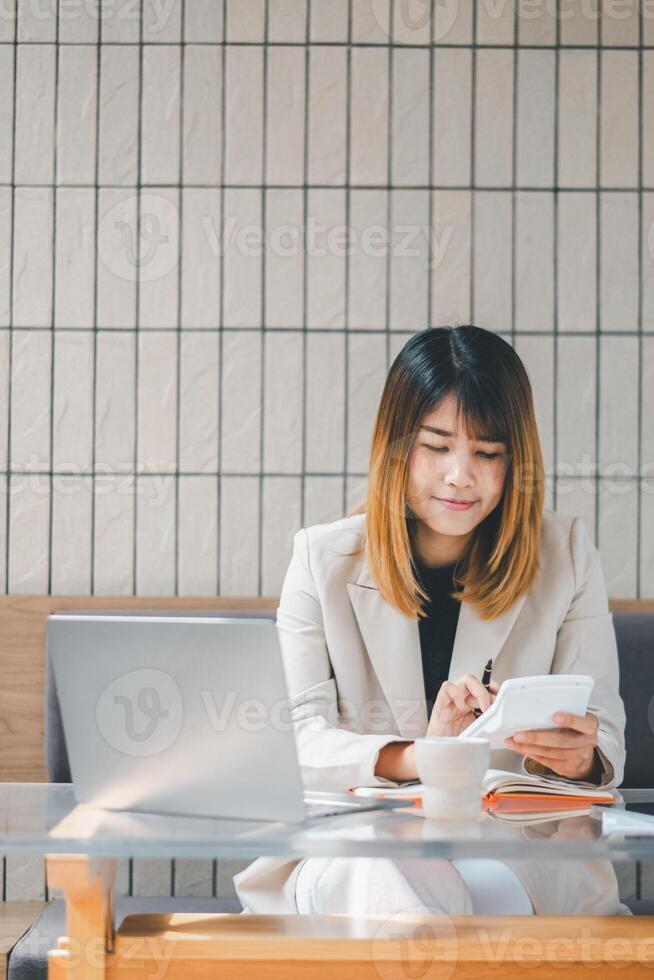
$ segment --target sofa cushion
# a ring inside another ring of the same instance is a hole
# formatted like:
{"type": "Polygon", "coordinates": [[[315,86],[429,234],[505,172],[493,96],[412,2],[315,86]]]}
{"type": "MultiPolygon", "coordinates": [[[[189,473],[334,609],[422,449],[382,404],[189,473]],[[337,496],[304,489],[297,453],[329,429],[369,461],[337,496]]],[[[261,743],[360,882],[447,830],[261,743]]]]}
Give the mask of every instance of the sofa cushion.
{"type": "MultiPolygon", "coordinates": [[[[8,980],[47,980],[47,954],[50,949],[56,948],[58,937],[65,935],[65,902],[62,897],[48,904],[25,935],[19,941],[9,956],[8,980]]],[[[243,910],[239,898],[163,897],[144,897],[118,896],[116,900],[115,923],[117,929],[126,915],[140,913],[159,913],[186,912],[209,913],[216,912],[239,913],[243,910]]]]}

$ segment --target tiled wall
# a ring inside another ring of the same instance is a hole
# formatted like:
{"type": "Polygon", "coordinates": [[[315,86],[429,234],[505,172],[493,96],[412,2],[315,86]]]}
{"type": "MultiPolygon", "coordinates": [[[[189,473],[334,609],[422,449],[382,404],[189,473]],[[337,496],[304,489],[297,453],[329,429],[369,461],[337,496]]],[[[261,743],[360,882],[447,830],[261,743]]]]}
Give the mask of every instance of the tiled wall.
{"type": "Polygon", "coordinates": [[[361,499],[374,413],[390,361],[412,333],[430,324],[475,322],[505,335],[525,359],[535,390],[548,478],[548,506],[584,517],[599,543],[611,596],[654,596],[654,17],[650,5],[582,2],[443,2],[396,0],[141,0],[104,0],[101,19],[91,0],[19,0],[17,16],[5,0],[0,18],[0,587],[8,593],[278,594],[297,527],[339,517],[361,499]]]}

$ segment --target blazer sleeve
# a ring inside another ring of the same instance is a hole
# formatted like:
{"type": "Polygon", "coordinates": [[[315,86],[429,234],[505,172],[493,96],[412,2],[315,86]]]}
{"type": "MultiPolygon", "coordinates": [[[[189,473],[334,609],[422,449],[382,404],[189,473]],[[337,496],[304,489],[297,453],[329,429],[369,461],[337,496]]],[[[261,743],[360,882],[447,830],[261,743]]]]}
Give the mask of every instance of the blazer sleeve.
{"type": "MultiPolygon", "coordinates": [[[[558,631],[551,672],[590,674],[595,680],[587,709],[598,717],[598,741],[595,770],[590,780],[597,785],[615,787],[620,785],[623,779],[625,759],[625,710],[619,691],[619,667],[616,637],[599,552],[590,537],[584,521],[576,516],[571,523],[570,544],[574,574],[574,593],[564,619],[558,631]]],[[[550,769],[530,759],[522,759],[524,771],[542,775],[557,775],[550,769]]]]}
{"type": "Polygon", "coordinates": [[[399,785],[394,781],[373,774],[380,749],[391,741],[407,741],[397,734],[360,734],[338,727],[338,693],[325,638],[323,612],[310,566],[307,530],[302,528],[294,535],[292,555],[281,590],[276,622],[288,690],[290,715],[294,730],[303,783],[307,789],[342,791],[358,785],[399,785]]]}

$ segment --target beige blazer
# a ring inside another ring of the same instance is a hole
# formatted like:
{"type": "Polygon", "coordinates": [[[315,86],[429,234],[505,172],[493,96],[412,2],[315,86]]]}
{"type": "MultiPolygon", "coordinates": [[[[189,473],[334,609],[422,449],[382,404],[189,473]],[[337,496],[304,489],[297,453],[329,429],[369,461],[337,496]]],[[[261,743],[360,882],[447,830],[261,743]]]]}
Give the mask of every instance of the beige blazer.
{"type": "MultiPolygon", "coordinates": [[[[362,540],[365,530],[365,513],[301,529],[294,535],[292,556],[280,594],[277,623],[302,774],[306,789],[343,791],[357,785],[397,785],[373,773],[380,748],[389,742],[425,736],[427,721],[418,621],[396,610],[379,593],[364,554],[343,556],[362,540]]],[[[625,713],[619,693],[616,639],[599,554],[582,519],[545,511],[538,574],[532,589],[495,620],[483,621],[469,603],[461,603],[449,674],[451,680],[470,672],[480,676],[485,662],[493,657],[493,677],[499,682],[511,677],[557,672],[589,673],[595,680],[589,707],[599,718],[598,743],[604,769],[601,785],[618,786],[623,778],[625,713]]],[[[629,913],[618,901],[616,879],[609,861],[576,862],[508,861],[527,887],[537,912],[629,913]]],[[[254,913],[295,913],[294,875],[300,860],[261,857],[233,878],[241,902],[254,913]]],[[[517,771],[548,771],[508,749],[492,751],[490,766],[517,771]]]]}

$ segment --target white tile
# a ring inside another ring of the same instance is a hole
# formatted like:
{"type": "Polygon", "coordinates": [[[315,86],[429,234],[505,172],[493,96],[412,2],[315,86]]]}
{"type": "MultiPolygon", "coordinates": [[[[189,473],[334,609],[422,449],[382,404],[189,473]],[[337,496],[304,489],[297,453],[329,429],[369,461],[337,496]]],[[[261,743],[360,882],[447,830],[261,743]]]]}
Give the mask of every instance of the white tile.
{"type": "Polygon", "coordinates": [[[344,323],[345,295],[345,254],[346,250],[345,225],[345,196],[343,190],[309,190],[308,197],[307,238],[307,327],[342,327],[344,323]]]}
{"type": "Polygon", "coordinates": [[[318,523],[327,523],[340,519],[343,515],[343,478],[338,476],[312,477],[305,477],[304,486],[304,517],[301,524],[306,527],[318,523]]]}
{"type": "Polygon", "coordinates": [[[344,352],[344,339],[342,335],[316,334],[310,333],[307,338],[306,444],[305,472],[342,472],[344,468],[344,411],[345,403],[344,380],[345,375],[344,352]]]}
{"type": "Polygon", "coordinates": [[[60,187],[57,192],[56,213],[55,311],[54,324],[58,327],[88,327],[93,325],[94,288],[95,278],[95,191],[91,188],[70,188],[60,187]]]}
{"type": "Polygon", "coordinates": [[[264,430],[264,454],[263,467],[266,472],[297,473],[302,471],[303,455],[303,390],[304,386],[303,341],[301,333],[285,333],[267,332],[265,337],[264,430]]]}
{"type": "Polygon", "coordinates": [[[259,479],[240,477],[222,477],[220,496],[220,537],[219,542],[220,578],[218,594],[222,596],[250,596],[258,594],[259,540],[259,479]]]}
{"type": "Polygon", "coordinates": [[[637,516],[637,482],[615,479],[611,481],[601,481],[598,503],[599,511],[599,547],[608,595],[611,598],[633,598],[636,594],[637,516]]]}
{"type": "Polygon", "coordinates": [[[396,185],[423,185],[429,183],[429,149],[430,75],[429,52],[415,49],[404,50],[397,49],[393,59],[392,166],[392,182],[396,185]]]}
{"type": "Polygon", "coordinates": [[[219,897],[234,897],[236,894],[233,882],[233,876],[246,867],[251,863],[251,858],[241,859],[221,858],[217,863],[217,887],[216,892],[219,897]]]}
{"type": "Polygon", "coordinates": [[[133,859],[133,896],[169,896],[171,892],[172,881],[171,864],[170,859],[133,859]]]}
{"type": "Polygon", "coordinates": [[[354,48],[352,52],[351,101],[351,182],[355,184],[388,184],[388,127],[389,123],[388,84],[389,56],[387,50],[375,48],[354,48]]]}
{"type": "Polygon", "coordinates": [[[600,181],[602,186],[625,187],[636,187],[638,183],[638,56],[635,52],[615,51],[603,51],[601,68],[600,181]]]}
{"type": "Polygon", "coordinates": [[[229,183],[261,184],[262,180],[263,98],[263,70],[262,49],[258,47],[227,47],[226,52],[226,103],[226,138],[225,180],[229,183]]]}
{"type": "Polygon", "coordinates": [[[31,3],[24,0],[18,0],[17,8],[18,12],[17,37],[18,42],[54,42],[56,37],[56,27],[58,3],[54,0],[45,0],[41,3],[31,3]]]}
{"type": "Polygon", "coordinates": [[[174,595],[175,578],[175,478],[171,476],[142,476],[137,476],[136,499],[137,514],[136,551],[136,595],[174,595]]]}
{"type": "Polygon", "coordinates": [[[450,322],[469,322],[471,314],[470,299],[471,267],[470,261],[471,247],[471,194],[467,191],[435,191],[432,198],[432,245],[430,258],[431,270],[431,324],[450,322]]]}
{"type": "Polygon", "coordinates": [[[641,540],[643,544],[640,551],[640,579],[641,589],[638,598],[654,598],[654,549],[649,544],[654,538],[654,479],[650,478],[642,487],[641,522],[641,540]]]}
{"type": "Polygon", "coordinates": [[[517,27],[518,35],[516,40],[518,44],[544,45],[552,45],[556,43],[557,24],[556,9],[548,4],[533,3],[532,0],[518,0],[518,23],[517,27]]]}
{"type": "Polygon", "coordinates": [[[185,38],[187,42],[218,42],[222,40],[223,20],[223,9],[225,0],[193,0],[193,2],[185,4],[184,18],[185,38]]]}
{"type": "Polygon", "coordinates": [[[596,370],[596,337],[584,337],[558,336],[557,386],[553,394],[556,409],[557,459],[558,472],[571,483],[570,477],[581,477],[590,472],[589,467],[595,465],[596,370]]]}
{"type": "Polygon", "coordinates": [[[515,326],[517,330],[552,329],[554,317],[554,282],[553,199],[550,195],[534,192],[518,192],[515,199],[515,222],[516,258],[515,281],[515,326]]]}
{"type": "Polygon", "coordinates": [[[588,531],[591,541],[595,541],[596,486],[594,478],[589,474],[582,479],[576,479],[570,476],[562,477],[556,481],[556,505],[555,510],[558,515],[569,517],[580,517],[584,522],[588,531]]]}
{"type": "Polygon", "coordinates": [[[599,12],[597,5],[588,3],[584,0],[570,0],[566,7],[567,16],[561,18],[561,45],[597,45],[599,37],[599,12]]]}
{"type": "Polygon", "coordinates": [[[57,124],[57,183],[93,183],[95,174],[95,140],[97,92],[97,49],[91,46],[79,45],[70,46],[61,45],[59,49],[59,64],[57,124]]]}
{"type": "Polygon", "coordinates": [[[293,536],[300,526],[301,498],[301,484],[299,478],[285,477],[264,477],[262,490],[263,524],[262,559],[262,583],[261,594],[267,596],[279,596],[291,555],[293,536]]]}
{"type": "Polygon", "coordinates": [[[623,337],[607,336],[601,338],[600,363],[600,464],[603,475],[633,476],[637,473],[638,429],[638,340],[634,337],[623,337]]]}
{"type": "Polygon", "coordinates": [[[548,473],[552,473],[554,463],[552,394],[554,379],[554,360],[553,356],[554,346],[552,337],[532,337],[517,334],[515,348],[526,368],[532,388],[537,425],[545,467],[548,473]]]}
{"type": "Polygon", "coordinates": [[[44,901],[45,895],[45,862],[41,855],[10,855],[6,855],[6,901],[44,901]]]}
{"type": "Polygon", "coordinates": [[[644,330],[654,330],[654,193],[642,193],[642,325],[644,330]]]}
{"type": "Polygon", "coordinates": [[[391,31],[390,12],[391,5],[390,0],[352,0],[352,40],[356,43],[388,43],[391,31]]]}
{"type": "Polygon", "coordinates": [[[143,41],[147,43],[174,43],[181,41],[181,30],[182,10],[185,0],[142,0],[143,41]]]}
{"type": "Polygon", "coordinates": [[[519,52],[518,73],[517,173],[517,184],[542,187],[551,187],[554,179],[554,138],[555,56],[552,51],[523,50],[519,52]]]}
{"type": "Polygon", "coordinates": [[[352,229],[352,253],[350,257],[349,300],[348,323],[351,328],[384,328],[386,320],[386,292],[388,253],[390,247],[388,227],[388,205],[389,191],[371,190],[353,190],[350,194],[350,222],[352,229]]]}
{"type": "Polygon", "coordinates": [[[646,17],[645,7],[649,12],[651,18],[651,12],[646,4],[642,5],[634,0],[629,0],[625,3],[614,0],[602,0],[601,27],[601,45],[632,45],[637,46],[639,42],[639,10],[643,5],[643,12],[646,17]]]}
{"type": "Polygon", "coordinates": [[[7,581],[6,577],[7,561],[7,500],[8,496],[7,489],[7,477],[5,473],[0,473],[0,574],[0,593],[7,593],[7,581]]]}
{"type": "Polygon", "coordinates": [[[473,3],[460,3],[455,0],[446,0],[433,6],[433,40],[440,43],[465,45],[471,43],[473,39],[473,3]]]}
{"type": "Polygon", "coordinates": [[[5,327],[9,325],[11,320],[10,301],[11,267],[11,255],[12,251],[11,242],[12,188],[8,187],[0,187],[0,327],[5,327]]]}
{"type": "Polygon", "coordinates": [[[386,337],[382,334],[354,334],[349,336],[348,409],[348,428],[347,471],[366,472],[368,465],[373,428],[387,373],[386,366],[386,337]]]}
{"type": "Polygon", "coordinates": [[[304,171],[305,53],[303,48],[279,46],[269,48],[267,70],[267,112],[266,181],[273,184],[302,184],[304,171]]]}
{"type": "Polygon", "coordinates": [[[133,333],[99,332],[97,338],[96,400],[96,465],[102,473],[124,473],[133,472],[134,460],[135,410],[134,392],[135,378],[135,337],[133,333]]]}
{"type": "Polygon", "coordinates": [[[94,556],[94,595],[129,595],[134,593],[133,563],[134,537],[135,479],[133,475],[123,472],[117,475],[105,472],[96,476],[95,483],[94,556]]]}
{"type": "Polygon", "coordinates": [[[596,323],[596,202],[594,195],[573,192],[559,195],[558,202],[557,290],[558,296],[558,328],[563,331],[594,331],[596,323]]]}
{"type": "Polygon", "coordinates": [[[367,477],[356,476],[346,478],[346,513],[348,514],[356,507],[366,500],[367,492],[367,477]]]}
{"type": "Polygon", "coordinates": [[[317,3],[313,0],[310,9],[310,41],[325,42],[346,42],[348,38],[348,12],[349,0],[330,0],[317,3]]]}
{"type": "Polygon", "coordinates": [[[52,571],[51,586],[52,595],[89,595],[91,586],[91,514],[92,498],[91,481],[90,477],[77,475],[67,476],[53,476],[51,567],[52,571]]]}
{"type": "Polygon", "coordinates": [[[11,388],[11,436],[10,449],[12,466],[34,470],[48,469],[50,465],[51,392],[51,352],[52,336],[50,331],[14,331],[12,339],[11,388]]]}
{"type": "Polygon", "coordinates": [[[9,391],[9,353],[11,337],[10,332],[3,329],[0,333],[0,472],[6,471],[7,467],[8,429],[9,391]]]}
{"type": "Polygon", "coordinates": [[[24,188],[15,189],[14,200],[15,214],[14,225],[13,282],[13,326],[40,327],[50,326],[52,321],[52,254],[51,250],[53,197],[51,188],[24,188]]]}
{"type": "Polygon", "coordinates": [[[513,51],[480,49],[477,53],[475,128],[475,181],[480,186],[508,186],[512,183],[513,83],[513,51]]]}
{"type": "Polygon", "coordinates": [[[514,43],[515,33],[515,0],[509,0],[509,2],[498,4],[479,3],[477,7],[476,42],[482,44],[497,44],[510,45],[514,43]]]}
{"type": "MultiPolygon", "coordinates": [[[[0,132],[8,134],[13,132],[13,118],[14,104],[13,81],[14,74],[13,47],[8,45],[2,45],[0,49],[0,132]]],[[[12,140],[5,137],[0,143],[0,181],[7,183],[11,182],[12,172],[12,140]]]]}
{"type": "Polygon", "coordinates": [[[59,27],[59,44],[74,43],[95,43],[99,40],[100,22],[100,5],[81,3],[74,0],[69,3],[58,3],[59,27]]]}
{"type": "Polygon", "coordinates": [[[230,333],[224,335],[223,344],[221,413],[221,471],[229,473],[258,473],[261,465],[260,451],[261,413],[261,334],[257,332],[230,333]]]}
{"type": "Polygon", "coordinates": [[[49,529],[50,490],[48,477],[19,473],[10,477],[9,560],[8,593],[41,594],[48,593],[49,529]]]}
{"type": "Polygon", "coordinates": [[[141,244],[137,267],[140,284],[139,295],[139,322],[142,327],[178,326],[179,262],[179,192],[178,188],[144,188],[139,196],[141,244]]]}
{"type": "Polygon", "coordinates": [[[221,141],[221,117],[222,51],[217,46],[188,44],[185,49],[184,64],[184,112],[183,171],[185,183],[218,183],[220,179],[221,141]]]}
{"type": "Polygon", "coordinates": [[[140,4],[136,4],[131,0],[114,0],[103,13],[101,20],[101,36],[103,42],[112,42],[135,43],[139,40],[141,16],[140,11],[140,4]]]}
{"type": "Polygon", "coordinates": [[[136,47],[116,45],[102,47],[101,59],[99,140],[99,180],[101,184],[135,185],[137,178],[139,90],[139,55],[136,47]]]}
{"type": "Polygon", "coordinates": [[[180,345],[179,468],[183,472],[217,472],[218,436],[219,367],[219,334],[212,331],[211,333],[195,332],[181,334],[180,345]]]}
{"type": "MultiPolygon", "coordinates": [[[[217,536],[218,506],[218,483],[216,477],[203,477],[190,476],[179,478],[179,549],[178,586],[180,595],[197,596],[215,596],[217,592],[217,563],[218,559],[217,536]]],[[[176,878],[176,893],[183,893],[178,891],[176,878]]]]}
{"type": "Polygon", "coordinates": [[[138,344],[137,457],[138,471],[148,473],[159,471],[174,472],[176,465],[177,356],[177,335],[173,332],[152,331],[139,334],[138,344]]]}
{"type": "Polygon", "coordinates": [[[392,7],[392,39],[396,44],[429,45],[431,37],[431,18],[430,13],[433,5],[424,3],[423,0],[403,0],[403,3],[394,3],[392,7]]]}
{"type": "Polygon", "coordinates": [[[560,186],[578,187],[595,186],[597,173],[596,154],[597,111],[597,53],[589,51],[560,51],[558,161],[558,182],[560,186]]]}
{"type": "Polygon", "coordinates": [[[72,469],[87,472],[92,469],[93,433],[93,399],[94,377],[93,336],[91,331],[68,332],[55,332],[54,340],[53,451],[52,465],[54,470],[72,469]]]}
{"type": "Polygon", "coordinates": [[[393,329],[405,328],[422,329],[427,326],[429,290],[429,191],[393,191],[391,197],[391,233],[392,239],[390,301],[390,323],[393,329]]]}
{"type": "Polygon", "coordinates": [[[266,326],[299,327],[303,326],[304,237],[303,232],[303,192],[296,189],[281,190],[269,189],[266,194],[266,233],[265,308],[266,326]]]}
{"type": "Polygon", "coordinates": [[[268,18],[268,41],[279,43],[286,42],[302,43],[306,40],[307,20],[307,0],[270,0],[268,18]]]}
{"type": "Polygon", "coordinates": [[[642,58],[643,73],[642,88],[642,177],[644,185],[650,187],[654,185],[654,51],[642,51],[642,58]]]}
{"type": "Polygon", "coordinates": [[[227,14],[226,37],[227,42],[263,42],[264,38],[265,6],[265,0],[224,0],[227,4],[227,14]]]}
{"type": "Polygon", "coordinates": [[[511,305],[512,207],[511,194],[504,192],[476,192],[474,200],[474,307],[472,314],[475,324],[497,331],[501,326],[510,327],[512,312],[511,305]]]}
{"type": "Polygon", "coordinates": [[[97,322],[99,327],[118,327],[133,328],[136,324],[136,282],[138,266],[136,260],[136,233],[138,198],[135,190],[100,188],[98,198],[97,267],[97,322]]]}
{"type": "Polygon", "coordinates": [[[180,50],[178,46],[168,45],[161,47],[152,45],[144,47],[143,60],[142,123],[141,136],[141,171],[143,183],[173,183],[179,181],[180,169],[180,50]]]}
{"type": "Polygon", "coordinates": [[[641,418],[642,429],[641,440],[641,474],[647,478],[648,484],[647,492],[654,496],[654,337],[643,337],[642,344],[642,395],[641,418]]]}
{"type": "Polygon", "coordinates": [[[227,189],[224,198],[225,213],[222,221],[225,236],[224,253],[224,325],[228,327],[261,327],[261,258],[263,246],[262,208],[261,191],[254,189],[227,189]]]}
{"type": "Polygon", "coordinates": [[[181,266],[181,327],[218,327],[220,322],[221,246],[220,192],[218,188],[183,188],[181,266]]]}
{"type": "Polygon", "coordinates": [[[5,14],[0,20],[0,41],[13,41],[15,37],[18,17],[17,10],[17,6],[18,0],[8,0],[4,7],[5,14]]]}
{"type": "Polygon", "coordinates": [[[54,102],[55,58],[53,45],[32,45],[19,45],[17,51],[16,77],[15,160],[15,179],[17,183],[52,183],[54,160],[54,102]]]}
{"type": "Polygon", "coordinates": [[[175,862],[175,895],[184,896],[211,896],[213,884],[213,860],[181,859],[177,858],[175,862]]]}
{"type": "Polygon", "coordinates": [[[345,48],[311,47],[309,54],[309,107],[308,158],[307,167],[309,183],[340,184],[345,182],[346,151],[347,73],[345,48]]]}
{"type": "Polygon", "coordinates": [[[601,255],[600,259],[601,293],[600,298],[601,330],[636,330],[638,321],[638,213],[637,194],[604,192],[600,196],[601,255]]]}
{"type": "Polygon", "coordinates": [[[472,62],[470,50],[440,49],[434,51],[433,182],[442,186],[469,185],[471,180],[471,96],[472,62]]]}

